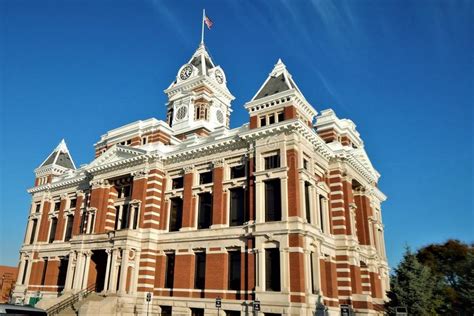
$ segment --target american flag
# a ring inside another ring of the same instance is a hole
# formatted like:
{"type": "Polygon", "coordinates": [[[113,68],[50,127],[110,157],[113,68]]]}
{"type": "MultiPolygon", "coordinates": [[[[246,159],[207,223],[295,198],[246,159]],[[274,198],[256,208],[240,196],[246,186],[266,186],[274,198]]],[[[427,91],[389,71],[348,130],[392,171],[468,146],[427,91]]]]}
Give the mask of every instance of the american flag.
{"type": "Polygon", "coordinates": [[[210,30],[213,24],[212,20],[207,16],[205,16],[204,21],[204,22],[209,30],[210,30]]]}

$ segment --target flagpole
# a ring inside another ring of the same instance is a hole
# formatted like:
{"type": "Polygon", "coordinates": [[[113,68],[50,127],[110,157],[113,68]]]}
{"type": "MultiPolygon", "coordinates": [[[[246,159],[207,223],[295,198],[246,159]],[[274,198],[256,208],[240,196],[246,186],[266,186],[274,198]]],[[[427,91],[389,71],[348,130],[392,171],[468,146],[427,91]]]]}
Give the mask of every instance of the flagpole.
{"type": "Polygon", "coordinates": [[[204,44],[204,27],[205,13],[205,9],[203,9],[202,24],[201,42],[201,44],[204,44]]]}

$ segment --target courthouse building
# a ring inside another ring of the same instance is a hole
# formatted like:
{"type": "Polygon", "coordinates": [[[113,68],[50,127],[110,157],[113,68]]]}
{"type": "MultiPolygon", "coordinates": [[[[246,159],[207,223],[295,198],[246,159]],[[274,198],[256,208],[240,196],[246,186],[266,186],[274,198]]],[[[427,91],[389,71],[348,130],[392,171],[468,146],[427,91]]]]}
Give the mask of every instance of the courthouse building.
{"type": "Polygon", "coordinates": [[[85,299],[81,308],[91,313],[131,315],[149,313],[168,315],[216,315],[215,299],[222,298],[221,315],[253,315],[253,301],[260,301],[260,315],[289,315],[340,314],[341,305],[348,305],[359,315],[379,315],[388,286],[388,270],[380,205],[386,198],[377,185],[380,175],[371,164],[356,126],[351,120],[338,118],[332,109],[319,110],[307,101],[282,61],[278,61],[252,99],[244,104],[249,116],[248,123],[236,128],[230,128],[232,95],[228,88],[224,70],[212,60],[203,43],[180,69],[165,93],[168,97],[166,120],[151,118],[113,129],[102,135],[95,145],[95,159],[87,165],[76,166],[64,140],[35,170],[35,184],[28,191],[32,197],[24,242],[21,247],[19,269],[14,295],[16,302],[26,302],[41,298],[40,306],[50,306],[87,288],[96,292],[93,300],[85,299]],[[151,303],[146,303],[147,292],[152,294],[151,303]]]}

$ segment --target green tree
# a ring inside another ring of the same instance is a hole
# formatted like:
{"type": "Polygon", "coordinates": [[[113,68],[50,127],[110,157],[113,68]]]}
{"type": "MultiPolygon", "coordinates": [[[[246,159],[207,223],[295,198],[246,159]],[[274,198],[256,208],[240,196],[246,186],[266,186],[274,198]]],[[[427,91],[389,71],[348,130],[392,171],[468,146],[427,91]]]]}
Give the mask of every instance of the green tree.
{"type": "Polygon", "coordinates": [[[474,315],[474,254],[471,250],[467,255],[466,259],[465,272],[459,278],[459,301],[462,308],[462,313],[466,315],[474,315]]]}
{"type": "Polygon", "coordinates": [[[474,247],[461,242],[458,240],[449,240],[442,244],[432,244],[422,248],[417,253],[417,259],[424,265],[430,268],[436,278],[438,278],[440,285],[437,289],[437,295],[443,298],[443,304],[437,308],[438,313],[445,315],[472,315],[473,311],[472,305],[473,301],[474,285],[472,281],[474,266],[474,247]]]}
{"type": "Polygon", "coordinates": [[[394,272],[390,279],[391,289],[387,294],[390,301],[386,303],[386,310],[391,315],[395,315],[395,308],[398,306],[406,307],[409,315],[417,315],[421,316],[430,315],[437,315],[436,309],[440,306],[442,302],[436,294],[438,285],[436,278],[434,278],[430,268],[421,264],[414,253],[407,247],[402,260],[394,272]]]}

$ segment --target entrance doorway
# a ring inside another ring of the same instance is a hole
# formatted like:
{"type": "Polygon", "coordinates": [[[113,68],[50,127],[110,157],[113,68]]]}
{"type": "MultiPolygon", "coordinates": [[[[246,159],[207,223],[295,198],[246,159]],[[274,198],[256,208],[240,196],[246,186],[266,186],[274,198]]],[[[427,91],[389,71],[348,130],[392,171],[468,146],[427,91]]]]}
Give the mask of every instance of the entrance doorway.
{"type": "Polygon", "coordinates": [[[95,290],[97,293],[102,292],[104,288],[107,260],[107,253],[103,250],[94,250],[91,259],[90,271],[89,280],[95,283],[95,290]]]}

